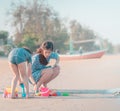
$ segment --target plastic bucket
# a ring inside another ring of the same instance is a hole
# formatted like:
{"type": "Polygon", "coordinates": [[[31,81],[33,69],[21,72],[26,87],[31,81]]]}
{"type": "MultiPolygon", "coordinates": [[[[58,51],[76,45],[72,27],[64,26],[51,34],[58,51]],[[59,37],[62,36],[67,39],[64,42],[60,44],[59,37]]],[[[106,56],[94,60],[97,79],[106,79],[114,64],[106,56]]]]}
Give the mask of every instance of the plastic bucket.
{"type": "Polygon", "coordinates": [[[50,93],[50,92],[49,88],[42,88],[40,89],[41,95],[42,96],[47,96],[48,97],[50,93]]]}

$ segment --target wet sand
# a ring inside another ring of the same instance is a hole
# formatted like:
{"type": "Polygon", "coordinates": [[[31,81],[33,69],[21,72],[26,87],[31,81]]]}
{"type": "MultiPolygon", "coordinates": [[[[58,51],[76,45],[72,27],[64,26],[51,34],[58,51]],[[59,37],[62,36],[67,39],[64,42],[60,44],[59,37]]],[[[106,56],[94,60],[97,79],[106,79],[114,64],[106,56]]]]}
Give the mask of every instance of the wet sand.
{"type": "MultiPolygon", "coordinates": [[[[89,89],[110,89],[119,88],[120,86],[120,55],[116,55],[110,56],[106,55],[99,59],[80,60],[78,61],[62,61],[60,62],[61,72],[59,76],[54,80],[50,83],[48,85],[49,88],[62,89],[76,89],[80,90],[89,89]]],[[[120,97],[116,98],[110,98],[104,97],[106,98],[100,98],[96,95],[94,98],[87,96],[83,97],[81,94],[81,98],[73,97],[66,97],[60,98],[55,97],[51,98],[41,98],[21,99],[15,99],[15,100],[3,98],[1,94],[0,95],[0,110],[2,111],[6,111],[10,110],[15,111],[21,111],[19,110],[26,111],[54,111],[118,111],[120,108],[120,97]]],[[[1,90],[2,92],[5,87],[10,86],[11,78],[12,80],[12,75],[9,69],[6,58],[0,58],[0,92],[1,90]]],[[[30,88],[32,92],[32,87],[30,84],[30,88]]]]}

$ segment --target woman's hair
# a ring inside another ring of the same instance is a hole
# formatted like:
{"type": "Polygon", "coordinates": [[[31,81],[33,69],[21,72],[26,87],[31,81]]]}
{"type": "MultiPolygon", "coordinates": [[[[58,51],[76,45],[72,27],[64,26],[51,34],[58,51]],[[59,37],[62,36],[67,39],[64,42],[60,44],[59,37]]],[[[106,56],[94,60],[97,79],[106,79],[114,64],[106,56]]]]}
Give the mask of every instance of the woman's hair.
{"type": "Polygon", "coordinates": [[[47,41],[43,42],[41,46],[38,48],[36,52],[38,53],[42,53],[43,50],[49,50],[53,51],[53,42],[51,41],[47,41]]]}
{"type": "Polygon", "coordinates": [[[36,53],[40,54],[39,55],[40,60],[39,58],[39,60],[41,64],[46,65],[48,64],[48,62],[44,55],[43,54],[43,50],[48,50],[53,51],[53,42],[51,41],[46,41],[44,42],[43,42],[41,46],[37,49],[36,53]]]}
{"type": "Polygon", "coordinates": [[[43,54],[39,54],[39,62],[43,65],[47,65],[48,63],[48,62],[44,55],[43,54]]]}

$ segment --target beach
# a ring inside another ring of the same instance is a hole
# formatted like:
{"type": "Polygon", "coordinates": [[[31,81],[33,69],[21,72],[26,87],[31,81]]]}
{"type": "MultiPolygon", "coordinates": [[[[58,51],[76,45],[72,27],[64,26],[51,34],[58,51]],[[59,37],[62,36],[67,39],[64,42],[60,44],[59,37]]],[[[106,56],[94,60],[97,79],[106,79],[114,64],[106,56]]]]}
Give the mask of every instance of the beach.
{"type": "MultiPolygon", "coordinates": [[[[102,58],[98,59],[92,59],[65,61],[60,61],[60,69],[61,67],[60,75],[55,79],[48,84],[49,89],[73,89],[80,90],[89,89],[87,90],[94,89],[100,89],[98,90],[107,89],[111,89],[120,88],[120,59],[119,61],[120,55],[104,55],[102,58]]],[[[3,99],[2,94],[0,94],[0,110],[3,111],[9,111],[7,110],[14,111],[21,111],[19,110],[26,111],[118,111],[120,108],[120,97],[116,97],[106,98],[108,97],[101,98],[97,96],[91,97],[87,96],[71,97],[61,97],[41,98],[20,99],[14,99],[4,98],[3,99]]],[[[1,92],[5,89],[3,88],[10,86],[12,75],[7,62],[7,58],[0,58],[0,90],[1,92]]],[[[30,90],[32,93],[33,89],[33,88],[30,84],[30,90]]]]}

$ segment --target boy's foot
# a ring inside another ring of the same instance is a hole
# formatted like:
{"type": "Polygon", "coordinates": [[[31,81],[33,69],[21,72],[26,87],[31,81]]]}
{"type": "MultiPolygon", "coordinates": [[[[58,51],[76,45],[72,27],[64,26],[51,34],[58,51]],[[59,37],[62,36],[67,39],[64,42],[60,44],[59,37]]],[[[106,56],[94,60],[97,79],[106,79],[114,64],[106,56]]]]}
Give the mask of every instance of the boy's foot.
{"type": "Polygon", "coordinates": [[[15,99],[18,97],[12,96],[8,98],[15,99]]]}
{"type": "Polygon", "coordinates": [[[30,98],[30,95],[28,94],[26,94],[26,99],[30,98]]]}

